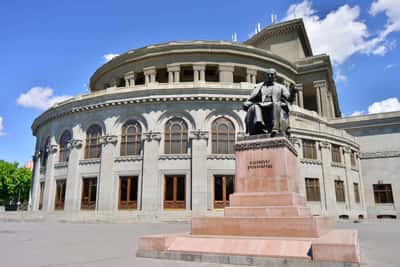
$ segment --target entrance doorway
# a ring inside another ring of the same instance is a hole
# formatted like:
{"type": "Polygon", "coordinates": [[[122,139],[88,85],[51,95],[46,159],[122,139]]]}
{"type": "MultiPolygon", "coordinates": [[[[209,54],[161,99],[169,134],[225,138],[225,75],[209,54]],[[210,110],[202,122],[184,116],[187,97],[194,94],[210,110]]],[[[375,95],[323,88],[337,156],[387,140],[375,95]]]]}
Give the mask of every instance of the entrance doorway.
{"type": "Polygon", "coordinates": [[[185,178],[187,178],[183,175],[167,175],[164,179],[164,183],[165,187],[164,192],[164,209],[185,209],[186,207],[186,183],[185,178]]]}
{"type": "Polygon", "coordinates": [[[137,209],[138,176],[127,176],[123,177],[119,177],[119,199],[118,208],[121,209],[137,209]]]}
{"type": "Polygon", "coordinates": [[[229,198],[230,194],[234,193],[234,176],[232,175],[215,175],[214,178],[214,208],[217,209],[224,208],[229,205],[229,198]]]}
{"type": "Polygon", "coordinates": [[[56,183],[56,188],[55,205],[55,209],[58,210],[62,210],[64,209],[65,197],[66,185],[66,181],[65,179],[63,180],[57,180],[56,183]]]}
{"type": "Polygon", "coordinates": [[[97,188],[97,179],[98,178],[94,177],[92,178],[83,178],[82,187],[82,188],[81,209],[88,210],[95,210],[96,208],[97,188]]]}

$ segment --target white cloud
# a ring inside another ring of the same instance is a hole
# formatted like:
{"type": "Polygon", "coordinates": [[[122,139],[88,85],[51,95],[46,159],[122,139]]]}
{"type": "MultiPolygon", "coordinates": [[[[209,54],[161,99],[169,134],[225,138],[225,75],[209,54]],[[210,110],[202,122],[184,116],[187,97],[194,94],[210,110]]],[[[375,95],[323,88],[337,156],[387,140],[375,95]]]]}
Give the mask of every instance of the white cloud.
{"type": "Polygon", "coordinates": [[[111,53],[103,55],[104,58],[106,62],[107,62],[120,55],[118,54],[111,53]]]}
{"type": "Polygon", "coordinates": [[[3,119],[0,115],[0,136],[1,136],[5,135],[3,123],[3,119]]]}
{"type": "Polygon", "coordinates": [[[397,64],[387,64],[384,68],[385,72],[386,71],[393,68],[397,67],[397,64]]]}
{"type": "Polygon", "coordinates": [[[39,109],[44,110],[50,107],[56,103],[71,98],[71,96],[64,95],[62,96],[54,96],[53,93],[53,89],[49,87],[33,87],[27,92],[20,95],[17,100],[17,104],[18,104],[25,107],[35,108],[39,109]]]}
{"type": "MultiPolygon", "coordinates": [[[[385,34],[381,32],[372,37],[368,31],[368,26],[360,18],[360,9],[357,5],[352,7],[346,4],[328,13],[323,19],[317,15],[317,11],[312,8],[312,2],[308,0],[304,0],[300,3],[290,5],[285,20],[303,17],[304,22],[315,54],[326,53],[330,55],[334,64],[341,64],[354,54],[359,53],[378,55],[384,55],[392,48],[393,44],[386,39],[387,34],[399,28],[390,26],[390,32],[386,29],[384,30],[385,34]]],[[[381,4],[380,2],[389,2],[392,7],[398,6],[400,1],[396,0],[377,0],[380,4],[372,3],[370,14],[376,14],[380,12],[385,12],[389,19],[390,25],[395,24],[391,22],[398,19],[397,12],[389,12],[389,3],[381,4]]]]}
{"type": "Polygon", "coordinates": [[[384,38],[389,34],[395,31],[400,31],[400,1],[398,0],[377,0],[372,3],[372,4],[370,8],[369,13],[374,16],[380,13],[384,12],[388,19],[387,23],[384,30],[382,31],[380,35],[384,38]]]}
{"type": "Polygon", "coordinates": [[[366,113],[363,111],[355,111],[349,116],[358,116],[363,115],[366,113]]]}
{"type": "MultiPolygon", "coordinates": [[[[368,114],[372,114],[388,112],[400,111],[400,103],[399,99],[395,97],[391,97],[384,100],[375,102],[368,106],[368,114]]],[[[367,113],[363,110],[358,110],[360,111],[355,111],[349,116],[357,116],[364,115],[367,113]]]]}
{"type": "Polygon", "coordinates": [[[346,82],[347,80],[347,76],[343,74],[342,73],[340,69],[338,69],[335,75],[335,81],[338,82],[346,82]]]}
{"type": "Polygon", "coordinates": [[[378,102],[375,102],[368,107],[368,113],[371,114],[386,112],[399,111],[400,111],[400,101],[396,97],[392,97],[378,102]]]}

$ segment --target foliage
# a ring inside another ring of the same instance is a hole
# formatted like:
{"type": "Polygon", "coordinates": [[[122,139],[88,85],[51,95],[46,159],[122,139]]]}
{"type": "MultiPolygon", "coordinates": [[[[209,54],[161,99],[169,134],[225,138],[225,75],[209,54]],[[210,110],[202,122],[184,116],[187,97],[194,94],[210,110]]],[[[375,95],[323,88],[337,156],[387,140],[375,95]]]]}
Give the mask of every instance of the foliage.
{"type": "Polygon", "coordinates": [[[0,205],[9,203],[10,201],[17,202],[19,198],[21,203],[28,200],[29,196],[29,191],[31,184],[32,172],[28,169],[24,167],[19,167],[17,162],[12,163],[0,160],[0,205]]]}

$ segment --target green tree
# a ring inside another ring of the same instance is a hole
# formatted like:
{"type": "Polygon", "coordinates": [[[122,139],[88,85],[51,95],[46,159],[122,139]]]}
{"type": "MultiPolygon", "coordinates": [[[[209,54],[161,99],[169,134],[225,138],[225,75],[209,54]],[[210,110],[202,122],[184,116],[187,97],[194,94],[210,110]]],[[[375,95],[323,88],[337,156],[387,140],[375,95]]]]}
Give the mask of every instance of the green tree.
{"type": "Polygon", "coordinates": [[[24,167],[19,167],[17,162],[12,163],[0,160],[0,204],[5,204],[11,201],[17,202],[19,198],[21,202],[27,201],[29,197],[29,191],[31,184],[32,172],[28,169],[24,167]]]}

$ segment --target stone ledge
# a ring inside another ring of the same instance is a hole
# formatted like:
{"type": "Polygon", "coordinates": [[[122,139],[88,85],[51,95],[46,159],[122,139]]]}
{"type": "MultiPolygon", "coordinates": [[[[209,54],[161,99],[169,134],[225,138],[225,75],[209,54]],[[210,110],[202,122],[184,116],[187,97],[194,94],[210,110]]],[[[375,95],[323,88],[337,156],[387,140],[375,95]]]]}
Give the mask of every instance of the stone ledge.
{"type": "Polygon", "coordinates": [[[116,163],[123,162],[139,161],[143,160],[143,157],[139,155],[134,155],[130,156],[124,156],[116,157],[114,160],[114,162],[118,162],[116,163]]]}
{"type": "Polygon", "coordinates": [[[168,260],[175,260],[197,262],[204,262],[222,264],[240,265],[249,266],[271,266],[294,267],[360,267],[361,265],[357,263],[347,263],[323,261],[316,261],[297,259],[275,258],[252,256],[226,255],[192,253],[184,252],[170,252],[166,251],[162,252],[137,250],[136,255],[137,257],[154,258],[168,260]]]}
{"type": "Polygon", "coordinates": [[[235,154],[212,154],[207,156],[207,159],[214,160],[235,160],[235,154]]]}
{"type": "Polygon", "coordinates": [[[237,151],[250,150],[270,148],[287,147],[291,152],[297,156],[297,151],[291,142],[285,137],[272,137],[272,138],[267,135],[261,134],[263,135],[258,135],[246,136],[238,138],[238,142],[235,145],[235,150],[237,151]]]}
{"type": "Polygon", "coordinates": [[[95,164],[99,164],[101,161],[102,160],[97,158],[95,159],[84,159],[79,161],[79,165],[84,165],[95,164]]]}
{"type": "Polygon", "coordinates": [[[159,160],[182,160],[191,159],[191,155],[187,154],[164,154],[159,156],[159,160]]]}

